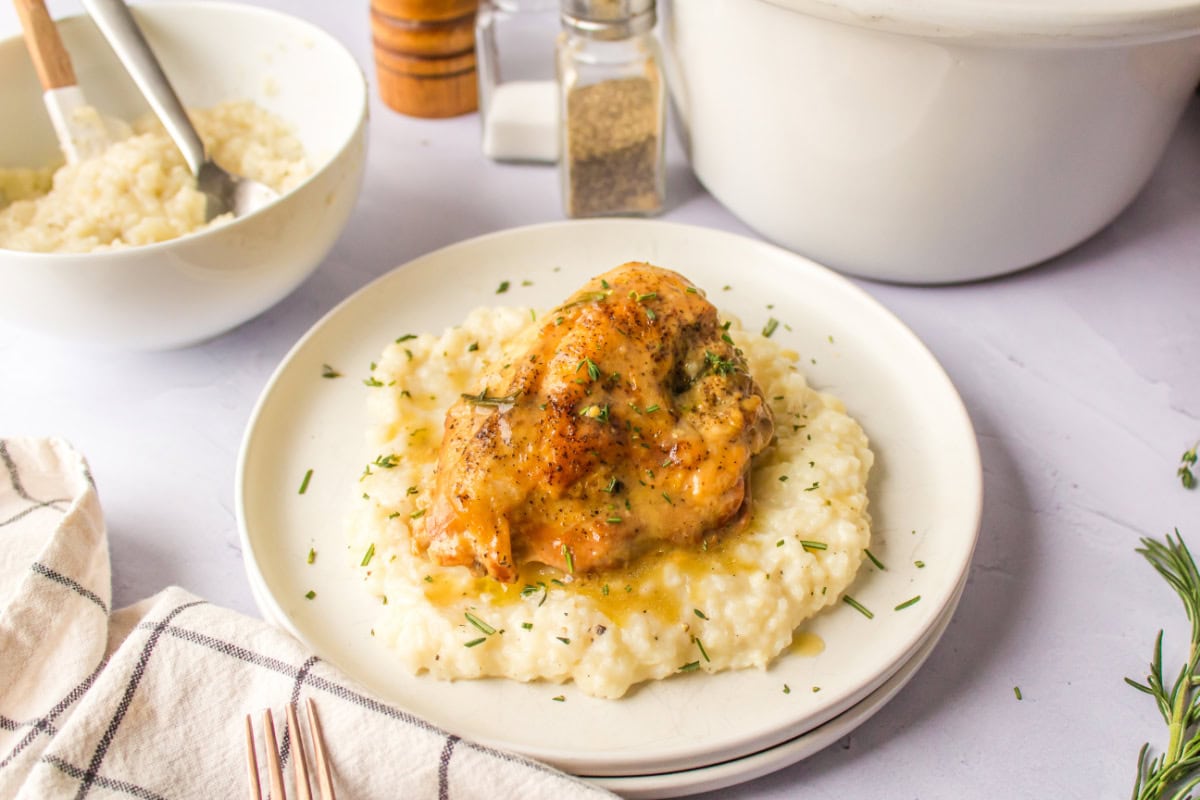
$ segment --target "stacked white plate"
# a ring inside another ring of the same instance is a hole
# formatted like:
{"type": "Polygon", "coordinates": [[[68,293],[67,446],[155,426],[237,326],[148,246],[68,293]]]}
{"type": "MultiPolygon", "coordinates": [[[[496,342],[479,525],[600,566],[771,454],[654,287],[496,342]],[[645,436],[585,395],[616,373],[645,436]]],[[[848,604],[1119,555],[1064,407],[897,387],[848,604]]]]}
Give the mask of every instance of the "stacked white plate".
{"type": "Polygon", "coordinates": [[[248,575],[261,613],[385,699],[462,737],[536,758],[630,797],[660,797],[718,788],[767,773],[814,753],[865,721],[906,683],[935,645],[958,603],[978,531],[981,509],[981,470],[973,429],[956,391],[932,355],[902,323],[851,283],[820,266],[773,246],[727,233],[660,222],[605,220],[519,228],[475,239],[431,253],[383,276],[332,310],[288,354],[266,387],[247,429],[237,475],[237,509],[248,575]],[[839,396],[866,430],[877,458],[869,486],[876,563],[865,563],[849,592],[869,614],[841,603],[803,625],[804,639],[819,646],[784,654],[767,670],[688,674],[636,688],[623,700],[599,700],[556,684],[493,680],[450,682],[405,674],[369,633],[380,607],[364,590],[342,532],[366,454],[364,447],[365,377],[385,346],[405,333],[442,332],[478,306],[501,304],[551,308],[592,276],[629,260],[644,260],[679,271],[701,287],[722,311],[737,316],[749,330],[778,319],[773,336],[798,353],[811,385],[839,396]],[[328,366],[346,376],[339,381],[322,377],[328,366]],[[310,547],[323,556],[307,565],[310,547]],[[305,493],[297,489],[311,469],[305,493]]]}

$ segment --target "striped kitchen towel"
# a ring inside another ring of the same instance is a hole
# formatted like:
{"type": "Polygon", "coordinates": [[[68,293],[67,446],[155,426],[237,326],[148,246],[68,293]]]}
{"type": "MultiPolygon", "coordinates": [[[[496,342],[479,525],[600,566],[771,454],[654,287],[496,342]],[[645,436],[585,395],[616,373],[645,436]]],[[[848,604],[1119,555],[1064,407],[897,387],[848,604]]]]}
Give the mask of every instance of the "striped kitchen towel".
{"type": "MultiPolygon", "coordinates": [[[[93,481],[83,457],[61,440],[0,439],[0,798],[229,798],[247,795],[242,727],[246,713],[270,707],[281,722],[285,705],[314,697],[331,754],[335,785],[341,798],[598,798],[612,795],[544,765],[460,739],[375,698],[278,629],[173,588],[128,608],[111,611],[110,567],[104,520],[93,481]]],[[[291,736],[285,732],[279,743],[286,759],[291,736]]]]}

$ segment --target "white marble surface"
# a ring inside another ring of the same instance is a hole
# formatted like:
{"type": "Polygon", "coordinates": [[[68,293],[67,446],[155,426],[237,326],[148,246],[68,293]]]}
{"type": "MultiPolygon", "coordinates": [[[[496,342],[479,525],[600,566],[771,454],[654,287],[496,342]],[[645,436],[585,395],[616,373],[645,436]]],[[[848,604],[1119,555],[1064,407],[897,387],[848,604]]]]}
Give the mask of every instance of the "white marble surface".
{"type": "MultiPolygon", "coordinates": [[[[1126,796],[1142,741],[1165,744],[1165,729],[1149,699],[1124,686],[1123,676],[1142,677],[1158,628],[1167,628],[1167,661],[1178,665],[1188,626],[1175,596],[1133,550],[1140,535],[1160,536],[1176,526],[1200,548],[1200,491],[1184,491],[1175,476],[1180,454],[1200,436],[1200,101],[1194,101],[1151,183],[1128,211],[1091,241],[1048,264],[1001,279],[959,287],[917,288],[859,282],[921,335],[955,381],[974,419],[982,451],[986,494],[982,534],[961,607],[928,663],[890,704],[841,743],[778,773],[717,794],[740,799],[862,797],[868,792],[891,798],[1126,796]]],[[[294,341],[341,298],[392,267],[437,247],[497,229],[562,218],[554,169],[490,164],[480,155],[477,118],[422,122],[394,114],[373,99],[368,176],[355,216],[325,264],[291,296],[259,318],[208,344],[174,352],[139,354],[95,352],[0,326],[0,418],[3,435],[62,435],[89,457],[109,520],[116,605],[124,605],[175,583],[220,604],[256,614],[242,566],[233,507],[233,473],[244,424],[267,377],[294,341]]],[[[366,4],[262,0],[326,27],[349,47],[372,78],[366,4]]],[[[752,234],[702,190],[671,143],[670,209],[663,218],[752,234]]],[[[18,30],[11,4],[0,4],[0,36],[18,30]]],[[[76,2],[51,2],[58,16],[76,12],[76,2]]]]}

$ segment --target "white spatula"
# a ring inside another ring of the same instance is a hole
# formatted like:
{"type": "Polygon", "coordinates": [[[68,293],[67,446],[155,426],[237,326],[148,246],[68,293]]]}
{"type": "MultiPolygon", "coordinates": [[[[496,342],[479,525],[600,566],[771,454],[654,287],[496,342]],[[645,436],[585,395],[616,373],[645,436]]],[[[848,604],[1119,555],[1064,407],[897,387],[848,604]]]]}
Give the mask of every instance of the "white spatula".
{"type": "Polygon", "coordinates": [[[44,101],[63,152],[68,162],[73,163],[98,155],[114,140],[128,135],[128,130],[122,124],[102,118],[95,108],[88,104],[78,84],[73,66],[56,27],[42,0],[13,0],[23,29],[25,41],[44,92],[44,101]]]}

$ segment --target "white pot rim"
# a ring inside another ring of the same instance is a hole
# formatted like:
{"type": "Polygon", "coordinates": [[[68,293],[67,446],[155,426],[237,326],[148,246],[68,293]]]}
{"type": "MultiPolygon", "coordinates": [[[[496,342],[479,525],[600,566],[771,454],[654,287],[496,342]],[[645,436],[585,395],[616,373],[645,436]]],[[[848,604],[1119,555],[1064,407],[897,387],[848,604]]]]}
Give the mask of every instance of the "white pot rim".
{"type": "Polygon", "coordinates": [[[970,39],[985,42],[1077,46],[1118,41],[1128,43],[1178,38],[1200,33],[1200,0],[758,0],[813,16],[865,28],[936,38],[970,39]]]}

